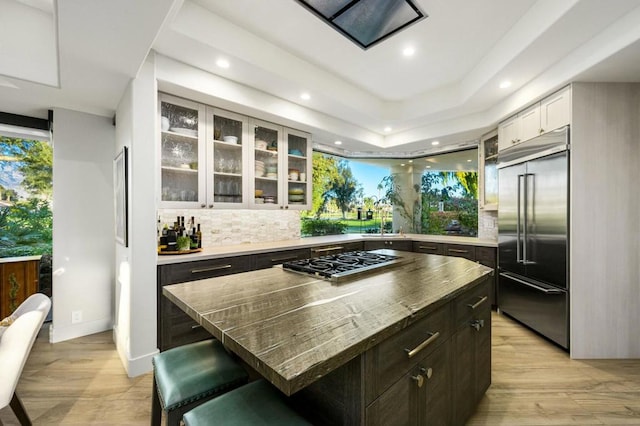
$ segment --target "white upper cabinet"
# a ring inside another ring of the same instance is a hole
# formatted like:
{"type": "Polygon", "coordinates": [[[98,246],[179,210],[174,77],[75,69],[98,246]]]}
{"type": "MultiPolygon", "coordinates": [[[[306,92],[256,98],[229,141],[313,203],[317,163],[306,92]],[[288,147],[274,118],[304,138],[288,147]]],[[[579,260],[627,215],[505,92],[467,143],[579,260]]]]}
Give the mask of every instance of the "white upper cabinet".
{"type": "Polygon", "coordinates": [[[196,103],[162,94],[159,97],[160,151],[160,203],[163,208],[199,208],[201,204],[206,202],[206,185],[204,172],[206,161],[204,138],[205,130],[204,106],[196,103]]]}
{"type": "Polygon", "coordinates": [[[570,124],[571,118],[571,89],[569,86],[561,90],[532,105],[501,123],[498,129],[498,147],[500,151],[540,135],[570,124]]]}
{"type": "Polygon", "coordinates": [[[250,146],[248,128],[248,118],[244,116],[215,108],[207,107],[207,135],[206,140],[207,162],[208,166],[206,175],[207,201],[207,208],[246,208],[248,204],[248,171],[247,167],[248,147],[250,146]]]}
{"type": "Polygon", "coordinates": [[[571,91],[570,87],[567,87],[562,90],[544,99],[540,104],[540,119],[541,133],[545,133],[552,130],[557,129],[571,123],[571,91]]]}

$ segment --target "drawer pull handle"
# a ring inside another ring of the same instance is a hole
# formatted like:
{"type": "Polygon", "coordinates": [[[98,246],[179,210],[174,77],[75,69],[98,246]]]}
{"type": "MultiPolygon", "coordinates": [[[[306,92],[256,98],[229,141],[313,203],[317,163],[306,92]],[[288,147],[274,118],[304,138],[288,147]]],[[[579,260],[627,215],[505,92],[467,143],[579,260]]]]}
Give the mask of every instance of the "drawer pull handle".
{"type": "Polygon", "coordinates": [[[424,382],[424,378],[422,375],[418,374],[417,376],[411,376],[411,379],[417,382],[417,386],[420,388],[423,386],[424,382]]]}
{"type": "Polygon", "coordinates": [[[289,256],[277,258],[273,258],[272,257],[271,262],[281,262],[291,260],[296,260],[297,258],[297,256],[293,255],[295,256],[289,256]]]}
{"type": "Polygon", "coordinates": [[[473,320],[475,321],[471,321],[470,326],[476,330],[476,331],[480,331],[481,328],[484,327],[484,320],[473,320]]]}
{"type": "Polygon", "coordinates": [[[406,354],[407,352],[408,358],[411,358],[432,343],[438,338],[440,334],[439,332],[434,332],[436,333],[430,333],[429,338],[428,338],[413,349],[412,350],[408,349],[405,349],[406,354]]]}
{"type": "Polygon", "coordinates": [[[487,296],[483,296],[485,297],[481,297],[476,303],[467,305],[470,309],[474,310],[489,299],[488,298],[487,296]]]}
{"type": "Polygon", "coordinates": [[[198,324],[191,326],[191,329],[194,330],[200,328],[202,328],[202,325],[198,324]]]}
{"type": "Polygon", "coordinates": [[[195,269],[191,270],[191,273],[194,274],[206,272],[210,272],[222,270],[231,268],[233,266],[230,264],[224,264],[226,265],[221,265],[207,268],[203,268],[195,269]]]}
{"type": "Polygon", "coordinates": [[[316,249],[312,249],[312,252],[317,253],[327,252],[331,251],[340,250],[344,248],[345,247],[339,246],[334,246],[336,247],[331,247],[316,249]]]}
{"type": "Polygon", "coordinates": [[[435,250],[437,250],[437,247],[435,246],[419,246],[420,249],[435,250]]]}
{"type": "Polygon", "coordinates": [[[468,250],[452,249],[448,249],[449,252],[456,253],[469,253],[469,251],[468,250]]]}

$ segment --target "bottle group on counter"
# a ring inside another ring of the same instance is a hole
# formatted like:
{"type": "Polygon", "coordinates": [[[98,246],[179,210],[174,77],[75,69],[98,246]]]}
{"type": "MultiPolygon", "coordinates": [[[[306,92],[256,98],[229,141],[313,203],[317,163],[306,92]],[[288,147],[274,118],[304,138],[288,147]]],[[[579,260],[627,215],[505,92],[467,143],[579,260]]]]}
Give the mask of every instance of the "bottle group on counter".
{"type": "Polygon", "coordinates": [[[164,252],[177,252],[198,249],[202,248],[202,236],[200,224],[196,224],[193,215],[185,225],[185,216],[177,216],[177,220],[170,226],[166,223],[163,227],[159,218],[157,230],[159,251],[164,252]]]}

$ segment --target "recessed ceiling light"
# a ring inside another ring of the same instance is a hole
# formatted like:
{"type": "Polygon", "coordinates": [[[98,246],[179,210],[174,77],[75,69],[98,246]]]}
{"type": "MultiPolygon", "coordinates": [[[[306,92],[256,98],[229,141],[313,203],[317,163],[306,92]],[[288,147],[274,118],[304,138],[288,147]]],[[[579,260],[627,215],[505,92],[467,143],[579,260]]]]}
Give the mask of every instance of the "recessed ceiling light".
{"type": "Polygon", "coordinates": [[[334,144],[339,145],[343,144],[342,143],[342,141],[338,140],[334,142],[334,144]]]}
{"type": "Polygon", "coordinates": [[[392,127],[388,126],[387,125],[384,129],[385,132],[390,132],[392,129],[392,127]]]}
{"type": "Polygon", "coordinates": [[[311,96],[310,95],[309,93],[305,92],[303,92],[300,96],[301,99],[305,100],[309,100],[311,96]]]}
{"type": "Polygon", "coordinates": [[[409,163],[412,163],[414,161],[412,160],[408,160],[409,163]]]}
{"type": "Polygon", "coordinates": [[[467,162],[472,162],[472,160],[470,159],[468,159],[467,162]]]}
{"type": "Polygon", "coordinates": [[[403,167],[406,165],[403,163],[401,163],[400,166],[403,167]]]}
{"type": "Polygon", "coordinates": [[[508,80],[504,80],[506,81],[502,81],[499,85],[499,88],[504,89],[505,89],[511,86],[512,82],[508,80]]]}
{"type": "Polygon", "coordinates": [[[219,59],[216,61],[216,65],[221,68],[225,68],[225,69],[230,67],[230,63],[225,59],[219,59]]]}
{"type": "Polygon", "coordinates": [[[407,48],[403,49],[403,55],[409,57],[414,55],[415,53],[415,48],[411,47],[405,47],[407,48]]]}
{"type": "Polygon", "coordinates": [[[436,140],[437,141],[433,141],[430,143],[434,146],[439,145],[440,142],[436,140]]]}
{"type": "Polygon", "coordinates": [[[426,168],[429,169],[432,167],[429,165],[427,165],[426,168]]]}

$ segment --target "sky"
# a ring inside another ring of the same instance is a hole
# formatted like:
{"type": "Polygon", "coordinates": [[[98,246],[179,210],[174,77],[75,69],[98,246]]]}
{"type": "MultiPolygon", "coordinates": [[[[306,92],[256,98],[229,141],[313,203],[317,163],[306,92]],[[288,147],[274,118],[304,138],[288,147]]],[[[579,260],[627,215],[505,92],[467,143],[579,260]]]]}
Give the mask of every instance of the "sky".
{"type": "Polygon", "coordinates": [[[348,160],[354,176],[363,187],[365,197],[374,195],[378,198],[379,192],[377,188],[378,185],[384,177],[390,175],[390,169],[386,167],[378,167],[352,160],[348,160]]]}

